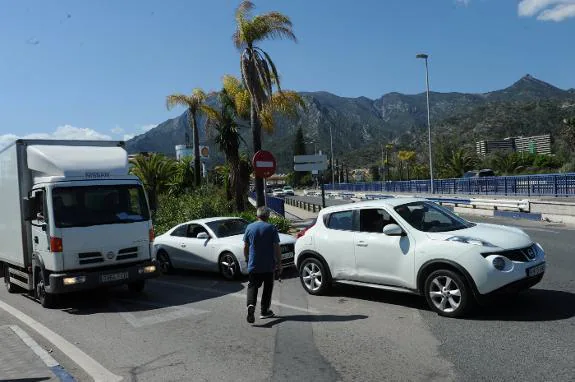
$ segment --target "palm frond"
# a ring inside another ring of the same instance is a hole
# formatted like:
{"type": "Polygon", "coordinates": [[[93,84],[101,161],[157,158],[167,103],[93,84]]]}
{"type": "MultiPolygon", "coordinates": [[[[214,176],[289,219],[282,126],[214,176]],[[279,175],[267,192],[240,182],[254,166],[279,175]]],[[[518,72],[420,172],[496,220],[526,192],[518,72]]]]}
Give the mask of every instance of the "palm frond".
{"type": "Polygon", "coordinates": [[[223,87],[231,97],[235,97],[237,94],[243,90],[243,87],[241,81],[234,76],[232,75],[224,75],[222,82],[223,82],[223,87]]]}
{"type": "Polygon", "coordinates": [[[166,97],[166,106],[168,110],[169,110],[176,106],[180,106],[189,107],[191,106],[193,102],[190,96],[184,95],[185,94],[175,93],[177,94],[173,94],[166,97]]]}
{"type": "Polygon", "coordinates": [[[250,12],[255,8],[255,6],[251,1],[245,0],[238,5],[238,6],[236,10],[235,17],[237,22],[239,23],[239,22],[244,20],[248,17],[250,12]]]}
{"type": "Polygon", "coordinates": [[[276,67],[268,53],[260,49],[259,49],[263,54],[265,57],[271,69],[275,83],[278,88],[279,91],[281,91],[280,78],[277,71],[276,67]]]}
{"type": "Polygon", "coordinates": [[[203,90],[199,88],[196,88],[192,90],[192,97],[194,98],[198,105],[204,102],[206,98],[206,94],[203,90]]]}

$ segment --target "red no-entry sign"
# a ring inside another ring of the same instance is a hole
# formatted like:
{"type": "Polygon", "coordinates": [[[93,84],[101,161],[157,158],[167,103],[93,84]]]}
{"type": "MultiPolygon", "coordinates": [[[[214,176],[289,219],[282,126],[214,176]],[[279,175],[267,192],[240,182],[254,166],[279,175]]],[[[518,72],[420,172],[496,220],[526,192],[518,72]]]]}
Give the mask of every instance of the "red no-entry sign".
{"type": "Polygon", "coordinates": [[[252,164],[254,169],[254,173],[256,177],[267,178],[271,176],[275,173],[276,169],[276,161],[272,153],[264,150],[260,150],[253,155],[252,164]]]}

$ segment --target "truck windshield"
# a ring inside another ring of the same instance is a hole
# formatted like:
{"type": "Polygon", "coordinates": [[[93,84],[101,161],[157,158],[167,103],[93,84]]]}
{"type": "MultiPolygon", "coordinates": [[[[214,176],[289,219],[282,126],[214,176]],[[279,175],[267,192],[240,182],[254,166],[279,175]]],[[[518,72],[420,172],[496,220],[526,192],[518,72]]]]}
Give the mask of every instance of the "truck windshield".
{"type": "Polygon", "coordinates": [[[92,226],[96,225],[115,224],[138,222],[149,220],[149,213],[144,192],[141,186],[135,185],[123,185],[103,186],[62,187],[55,188],[52,193],[55,225],[59,228],[92,226]]]}

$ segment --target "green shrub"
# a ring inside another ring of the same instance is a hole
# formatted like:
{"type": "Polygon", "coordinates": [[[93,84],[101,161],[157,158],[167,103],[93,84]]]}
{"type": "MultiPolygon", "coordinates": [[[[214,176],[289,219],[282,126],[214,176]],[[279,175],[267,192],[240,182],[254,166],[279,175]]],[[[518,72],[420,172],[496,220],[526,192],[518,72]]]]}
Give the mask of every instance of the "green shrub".
{"type": "MultiPolygon", "coordinates": [[[[157,235],[161,235],[176,225],[192,220],[218,216],[238,216],[250,222],[256,221],[256,211],[254,207],[249,205],[248,210],[240,213],[233,211],[233,206],[231,202],[226,201],[225,190],[212,186],[204,186],[199,189],[188,193],[175,196],[164,194],[159,197],[158,202],[158,208],[154,217],[154,226],[157,235]]],[[[273,215],[270,218],[270,223],[275,225],[281,233],[287,233],[291,227],[290,221],[284,218],[273,215]]]]}

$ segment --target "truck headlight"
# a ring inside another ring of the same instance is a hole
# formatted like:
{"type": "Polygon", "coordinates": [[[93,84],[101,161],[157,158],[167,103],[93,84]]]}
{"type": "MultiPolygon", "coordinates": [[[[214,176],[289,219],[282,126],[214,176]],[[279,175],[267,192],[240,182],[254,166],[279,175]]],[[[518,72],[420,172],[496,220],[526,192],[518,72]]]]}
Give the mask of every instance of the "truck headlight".
{"type": "Polygon", "coordinates": [[[144,273],[152,273],[156,271],[156,266],[154,265],[151,265],[144,267],[143,270],[144,273]]]}
{"type": "Polygon", "coordinates": [[[68,277],[63,279],[63,284],[67,286],[72,285],[83,283],[86,281],[86,277],[84,276],[79,276],[75,277],[68,277]]]}

